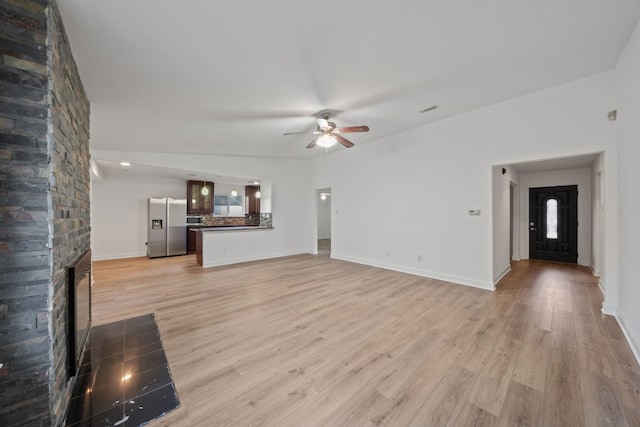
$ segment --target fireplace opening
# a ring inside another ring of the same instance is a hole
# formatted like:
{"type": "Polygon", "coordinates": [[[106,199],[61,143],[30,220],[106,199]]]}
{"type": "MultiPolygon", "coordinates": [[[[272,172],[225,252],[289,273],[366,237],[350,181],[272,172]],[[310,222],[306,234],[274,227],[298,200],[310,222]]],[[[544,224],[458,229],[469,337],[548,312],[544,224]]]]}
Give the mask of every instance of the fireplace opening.
{"type": "Polygon", "coordinates": [[[88,339],[91,326],[91,251],[88,250],[69,267],[68,274],[69,279],[68,318],[68,378],[75,376],[79,368],[83,351],[88,339]]]}

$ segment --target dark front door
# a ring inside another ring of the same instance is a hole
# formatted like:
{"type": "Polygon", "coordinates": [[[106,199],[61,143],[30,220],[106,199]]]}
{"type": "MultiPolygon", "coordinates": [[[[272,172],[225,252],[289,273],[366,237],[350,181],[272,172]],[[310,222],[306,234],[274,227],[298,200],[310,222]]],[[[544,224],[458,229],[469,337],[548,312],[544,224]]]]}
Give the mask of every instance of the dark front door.
{"type": "Polygon", "coordinates": [[[529,230],[529,258],[573,263],[577,263],[577,229],[578,225],[577,218],[577,185],[552,187],[530,188],[530,196],[529,205],[530,209],[529,230]]]}

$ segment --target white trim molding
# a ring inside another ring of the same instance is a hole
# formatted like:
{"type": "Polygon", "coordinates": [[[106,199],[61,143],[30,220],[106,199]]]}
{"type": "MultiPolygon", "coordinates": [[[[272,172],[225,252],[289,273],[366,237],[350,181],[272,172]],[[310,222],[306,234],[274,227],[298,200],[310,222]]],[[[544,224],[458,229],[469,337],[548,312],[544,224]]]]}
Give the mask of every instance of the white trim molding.
{"type": "Polygon", "coordinates": [[[259,261],[298,255],[308,254],[308,251],[304,250],[298,251],[288,251],[269,253],[265,253],[257,255],[250,256],[246,256],[209,261],[203,260],[202,268],[206,268],[217,267],[222,266],[247,262],[259,261]]]}
{"type": "Polygon", "coordinates": [[[511,267],[510,265],[504,269],[494,280],[494,290],[496,286],[500,281],[505,276],[511,271],[511,267]]]}
{"type": "Polygon", "coordinates": [[[145,253],[123,253],[119,254],[114,254],[98,256],[92,256],[92,261],[102,261],[106,260],[125,259],[132,258],[145,257],[148,255],[145,253]]]}
{"type": "Polygon", "coordinates": [[[495,286],[489,282],[483,282],[467,278],[438,273],[404,266],[377,262],[366,259],[347,256],[331,253],[331,258],[334,259],[386,269],[428,278],[440,280],[456,284],[468,286],[490,291],[495,291],[495,286]]]}
{"type": "Polygon", "coordinates": [[[619,316],[615,316],[616,319],[631,349],[638,364],[640,364],[640,340],[633,333],[629,328],[627,328],[623,320],[619,316]]]}

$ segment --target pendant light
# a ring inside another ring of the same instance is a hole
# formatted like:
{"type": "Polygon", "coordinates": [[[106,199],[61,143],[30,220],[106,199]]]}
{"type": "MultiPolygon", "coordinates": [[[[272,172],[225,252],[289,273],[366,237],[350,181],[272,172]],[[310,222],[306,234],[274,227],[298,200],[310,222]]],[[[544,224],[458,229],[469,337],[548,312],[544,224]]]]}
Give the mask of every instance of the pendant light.
{"type": "Polygon", "coordinates": [[[231,181],[233,181],[233,188],[230,192],[229,195],[233,198],[237,197],[238,193],[235,186],[238,184],[236,184],[236,180],[235,178],[231,181]]]}
{"type": "Polygon", "coordinates": [[[256,199],[257,198],[261,198],[261,194],[260,187],[258,187],[258,189],[255,194],[256,199]]]}
{"type": "MultiPolygon", "coordinates": [[[[201,195],[206,196],[209,194],[209,190],[206,184],[206,182],[203,178],[203,185],[200,192],[201,192],[201,195]]],[[[205,178],[206,180],[206,175],[205,178]]]]}

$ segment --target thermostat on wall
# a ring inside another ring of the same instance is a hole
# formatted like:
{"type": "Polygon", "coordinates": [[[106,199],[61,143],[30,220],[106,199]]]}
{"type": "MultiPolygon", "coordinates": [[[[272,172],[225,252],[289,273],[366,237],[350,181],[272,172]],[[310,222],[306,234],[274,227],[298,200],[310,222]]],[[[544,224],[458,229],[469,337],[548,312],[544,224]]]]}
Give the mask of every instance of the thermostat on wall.
{"type": "Polygon", "coordinates": [[[481,215],[481,213],[480,209],[470,209],[468,212],[469,215],[472,216],[477,216],[481,215]]]}

